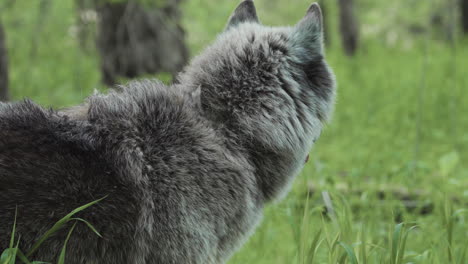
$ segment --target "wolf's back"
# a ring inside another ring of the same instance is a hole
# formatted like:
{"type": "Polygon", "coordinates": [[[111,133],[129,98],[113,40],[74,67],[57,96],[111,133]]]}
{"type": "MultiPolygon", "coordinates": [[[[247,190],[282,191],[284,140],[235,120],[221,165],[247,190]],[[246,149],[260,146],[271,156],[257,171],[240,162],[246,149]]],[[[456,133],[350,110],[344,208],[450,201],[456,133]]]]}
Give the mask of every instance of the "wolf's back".
{"type": "MultiPolygon", "coordinates": [[[[130,182],[126,178],[118,177],[116,171],[123,168],[116,168],[115,156],[109,155],[109,147],[104,147],[105,130],[81,121],[73,121],[53,111],[46,110],[29,101],[23,101],[16,104],[0,104],[0,248],[6,248],[9,240],[16,210],[17,214],[16,237],[20,237],[20,247],[25,251],[57,221],[77,207],[106,196],[112,196],[76,215],[92,223],[102,233],[106,233],[106,240],[100,240],[83,224],[78,224],[70,241],[68,263],[85,263],[76,256],[86,256],[86,259],[108,259],[110,263],[116,263],[125,259],[121,249],[129,246],[129,234],[135,234],[135,223],[138,217],[139,207],[142,192],[137,185],[130,182]]],[[[33,258],[46,261],[55,261],[64,241],[70,225],[44,243],[33,258]]]]}

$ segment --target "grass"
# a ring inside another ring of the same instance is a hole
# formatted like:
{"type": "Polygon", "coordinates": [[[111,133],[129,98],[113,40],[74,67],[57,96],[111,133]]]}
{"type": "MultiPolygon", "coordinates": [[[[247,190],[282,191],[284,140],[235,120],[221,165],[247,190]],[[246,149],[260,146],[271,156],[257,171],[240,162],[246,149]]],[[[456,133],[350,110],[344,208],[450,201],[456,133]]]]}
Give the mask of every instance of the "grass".
{"type": "MultiPolygon", "coordinates": [[[[468,98],[465,94],[468,83],[468,40],[457,37],[453,46],[430,34],[419,36],[404,35],[406,24],[391,24],[400,19],[391,20],[385,15],[390,2],[361,0],[359,8],[362,27],[381,22],[398,30],[401,41],[388,44],[385,33],[372,34],[363,32],[359,53],[353,58],[345,57],[340,49],[337,27],[335,1],[327,1],[332,44],[327,50],[327,59],[337,75],[339,90],[335,116],[312,151],[311,158],[285,200],[266,207],[264,220],[253,235],[228,263],[363,263],[408,263],[461,264],[468,263],[468,134],[468,98]],[[410,194],[414,207],[408,208],[407,201],[397,194],[402,190],[410,194]],[[430,212],[421,213],[422,208],[429,203],[430,212]]],[[[42,1],[18,1],[4,14],[11,62],[11,86],[14,99],[29,97],[42,104],[60,107],[79,103],[96,88],[103,89],[99,83],[98,58],[95,50],[81,51],[71,31],[75,19],[73,1],[42,1]]],[[[237,1],[187,0],[184,4],[184,23],[192,53],[196,54],[222,30],[237,1]]],[[[301,18],[310,1],[299,0],[285,4],[281,1],[256,0],[260,18],[267,25],[293,24],[301,18]]],[[[440,1],[399,1],[391,1],[399,6],[411,5],[397,14],[406,21],[426,23],[431,3],[440,1]]]]}
{"type": "Polygon", "coordinates": [[[83,219],[79,218],[74,218],[73,216],[78,213],[106,198],[105,197],[86,204],[75,209],[58,221],[37,240],[27,252],[25,255],[22,250],[18,248],[21,238],[15,238],[16,234],[16,220],[17,214],[16,212],[10,239],[9,248],[5,249],[0,255],[0,264],[15,264],[18,260],[25,264],[40,264],[46,262],[36,261],[30,261],[29,259],[40,247],[44,242],[58,231],[66,227],[69,222],[74,222],[68,233],[57,262],[59,264],[64,264],[65,260],[67,244],[75,228],[77,223],[83,223],[87,225],[90,230],[100,237],[102,237],[100,234],[90,223],[83,219]]]}

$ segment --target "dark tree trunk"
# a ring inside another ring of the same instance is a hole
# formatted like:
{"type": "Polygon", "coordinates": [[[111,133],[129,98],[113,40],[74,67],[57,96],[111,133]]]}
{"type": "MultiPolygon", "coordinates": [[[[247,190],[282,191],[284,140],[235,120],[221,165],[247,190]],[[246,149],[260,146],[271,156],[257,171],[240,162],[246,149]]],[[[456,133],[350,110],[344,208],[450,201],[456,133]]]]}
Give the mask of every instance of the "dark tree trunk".
{"type": "Polygon", "coordinates": [[[100,5],[97,9],[99,18],[97,42],[101,58],[101,66],[104,83],[111,86],[115,84],[118,76],[133,78],[145,74],[152,74],[160,72],[168,72],[174,75],[180,71],[188,60],[188,51],[184,41],[184,32],[180,24],[179,0],[171,0],[166,7],[159,9],[144,9],[141,5],[134,1],[119,3],[107,3],[100,5]]]}
{"type": "Polygon", "coordinates": [[[468,35],[468,0],[461,0],[461,13],[462,29],[464,33],[464,34],[468,35]]]}
{"type": "Polygon", "coordinates": [[[95,31],[97,19],[97,15],[94,6],[94,0],[75,0],[77,16],[76,24],[77,28],[77,36],[81,50],[88,52],[95,48],[95,31]]]}
{"type": "Polygon", "coordinates": [[[9,99],[8,84],[8,61],[6,45],[5,33],[3,27],[4,26],[0,24],[0,101],[6,101],[9,99]]]}
{"type": "Polygon", "coordinates": [[[358,25],[357,19],[354,10],[354,0],[338,0],[339,6],[340,27],[340,31],[342,40],[342,44],[346,55],[350,56],[354,55],[358,47],[359,36],[358,25]]]}

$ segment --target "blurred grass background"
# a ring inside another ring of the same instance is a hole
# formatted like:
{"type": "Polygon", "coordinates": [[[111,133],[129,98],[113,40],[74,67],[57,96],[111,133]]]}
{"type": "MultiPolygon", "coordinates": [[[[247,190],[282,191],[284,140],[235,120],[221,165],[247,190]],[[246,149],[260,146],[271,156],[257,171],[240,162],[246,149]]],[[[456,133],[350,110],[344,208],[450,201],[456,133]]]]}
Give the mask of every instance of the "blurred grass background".
{"type": "MultiPolygon", "coordinates": [[[[356,252],[359,263],[392,263],[392,233],[397,222],[405,222],[407,227],[418,226],[409,233],[403,263],[468,263],[468,215],[465,211],[468,207],[468,97],[466,93],[468,85],[468,40],[457,31],[452,40],[446,40],[444,29],[431,25],[431,16],[438,11],[446,15],[443,0],[398,0],[392,1],[356,0],[361,36],[360,46],[356,56],[346,57],[342,51],[338,29],[338,12],[335,1],[325,1],[330,44],[327,48],[327,58],[338,79],[338,97],[334,119],[312,151],[310,160],[296,181],[292,191],[285,200],[267,207],[264,219],[254,235],[232,259],[229,263],[310,263],[307,257],[318,247],[314,263],[353,263],[345,257],[345,248],[333,243],[334,239],[350,245],[356,252]],[[335,216],[323,213],[323,191],[332,195],[335,216]],[[313,244],[314,235],[321,229],[319,244],[313,244]],[[408,201],[416,204],[412,210],[408,210],[408,201]],[[420,213],[427,206],[430,212],[420,213]],[[411,28],[423,28],[422,33],[411,28]]],[[[80,48],[75,33],[76,15],[75,3],[71,0],[49,0],[33,1],[20,0],[0,10],[6,33],[10,64],[10,90],[14,101],[27,97],[45,106],[62,107],[80,103],[96,89],[106,90],[100,83],[99,58],[96,50],[84,51],[80,48]]],[[[187,0],[183,2],[183,24],[192,56],[197,54],[221,32],[228,17],[239,1],[187,0]]],[[[260,19],[266,25],[293,25],[301,18],[312,1],[306,0],[255,0],[260,19]]]]}

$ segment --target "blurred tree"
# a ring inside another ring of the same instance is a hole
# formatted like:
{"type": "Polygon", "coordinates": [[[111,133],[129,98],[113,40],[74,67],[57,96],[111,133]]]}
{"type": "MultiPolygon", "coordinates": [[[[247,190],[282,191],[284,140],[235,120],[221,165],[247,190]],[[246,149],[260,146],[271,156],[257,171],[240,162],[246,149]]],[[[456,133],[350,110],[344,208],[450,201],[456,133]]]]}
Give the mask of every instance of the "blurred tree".
{"type": "Polygon", "coordinates": [[[53,4],[53,0],[39,0],[41,1],[36,1],[38,2],[37,17],[36,21],[34,23],[34,33],[32,37],[31,42],[30,56],[33,58],[37,56],[38,52],[39,44],[44,31],[45,30],[47,21],[50,17],[50,13],[52,9],[53,4]]]}
{"type": "Polygon", "coordinates": [[[350,56],[354,55],[358,47],[359,33],[358,28],[358,24],[356,16],[354,10],[354,0],[338,0],[339,7],[340,27],[340,31],[342,40],[342,44],[346,55],[350,56]]]}
{"type": "Polygon", "coordinates": [[[80,47],[83,51],[88,52],[94,49],[95,45],[97,14],[94,9],[94,5],[90,4],[95,0],[75,0],[76,8],[76,20],[77,18],[76,27],[76,33],[79,43],[80,47]]]}
{"type": "Polygon", "coordinates": [[[152,74],[166,72],[174,75],[181,70],[188,60],[189,54],[184,40],[185,34],[180,22],[181,18],[179,7],[181,0],[78,0],[78,9],[87,10],[88,15],[80,13],[80,17],[89,18],[89,9],[85,6],[90,2],[97,18],[97,47],[101,57],[101,67],[103,82],[107,85],[111,86],[115,84],[119,76],[133,78],[146,74],[152,74]]]}
{"type": "Polygon", "coordinates": [[[116,77],[121,76],[133,78],[146,73],[168,72],[174,75],[185,65],[188,59],[188,50],[184,42],[184,32],[180,24],[179,0],[167,0],[165,7],[157,8],[149,6],[145,8],[139,3],[131,0],[127,2],[109,2],[99,5],[97,9],[99,18],[97,42],[99,51],[101,55],[101,65],[104,83],[108,85],[116,84],[116,77]]]}
{"type": "Polygon", "coordinates": [[[6,101],[9,99],[8,84],[8,64],[5,34],[2,23],[1,25],[0,23],[0,101],[6,101]]]}
{"type": "Polygon", "coordinates": [[[461,13],[462,27],[464,34],[467,34],[468,36],[468,0],[460,0],[461,2],[461,13]]]}

